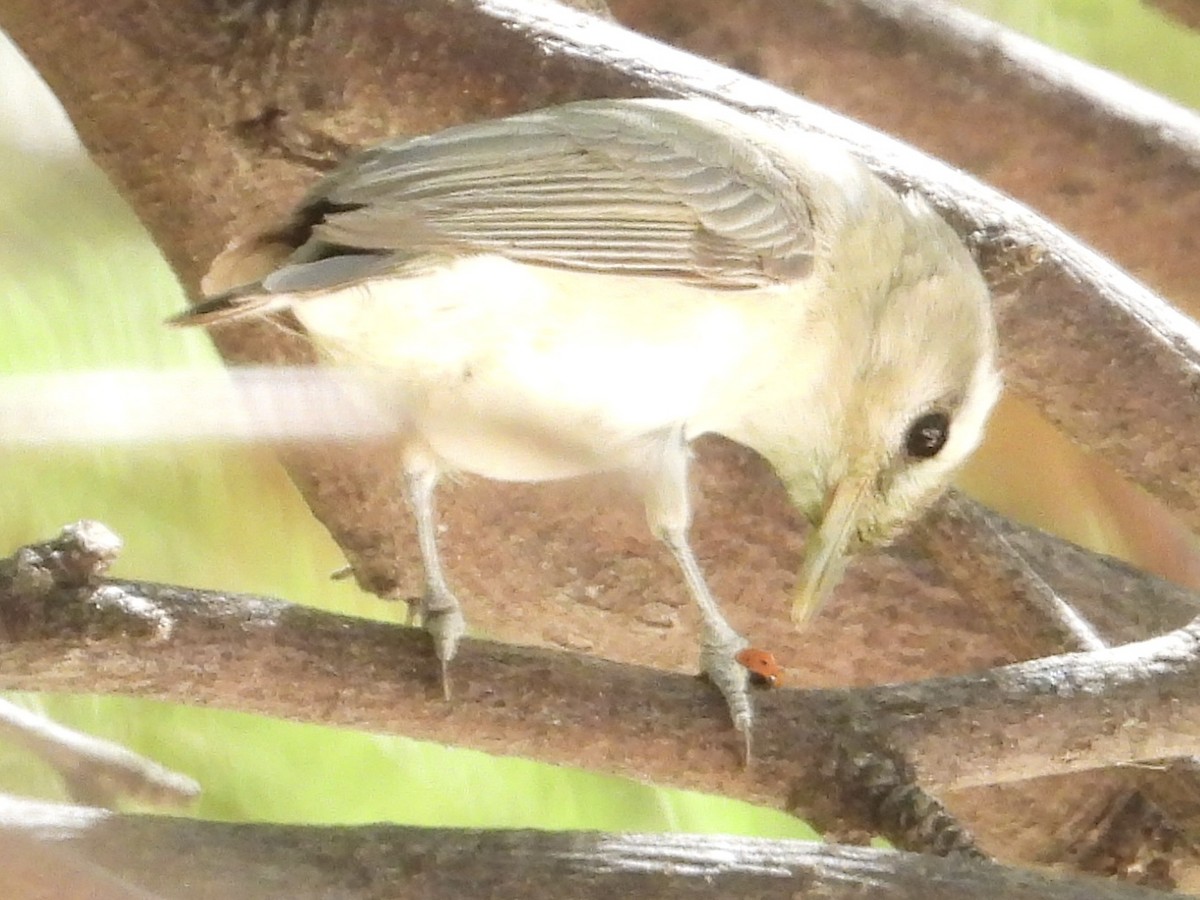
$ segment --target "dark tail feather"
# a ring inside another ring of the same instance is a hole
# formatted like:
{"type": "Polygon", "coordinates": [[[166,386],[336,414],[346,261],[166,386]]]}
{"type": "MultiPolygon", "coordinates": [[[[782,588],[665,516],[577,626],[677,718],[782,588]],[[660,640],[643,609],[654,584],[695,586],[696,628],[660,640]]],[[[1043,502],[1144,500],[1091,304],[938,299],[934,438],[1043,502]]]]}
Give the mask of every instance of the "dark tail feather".
{"type": "Polygon", "coordinates": [[[264,314],[287,305],[287,300],[263,287],[262,280],[286,261],[296,248],[284,240],[280,234],[272,232],[233,242],[216,257],[201,282],[201,290],[210,295],[191,308],[166,320],[169,325],[180,327],[203,326],[264,314]]]}
{"type": "Polygon", "coordinates": [[[279,296],[264,292],[245,293],[245,289],[239,289],[206,299],[186,310],[167,319],[167,324],[176,327],[206,326],[248,317],[259,316],[285,305],[279,296]]]}

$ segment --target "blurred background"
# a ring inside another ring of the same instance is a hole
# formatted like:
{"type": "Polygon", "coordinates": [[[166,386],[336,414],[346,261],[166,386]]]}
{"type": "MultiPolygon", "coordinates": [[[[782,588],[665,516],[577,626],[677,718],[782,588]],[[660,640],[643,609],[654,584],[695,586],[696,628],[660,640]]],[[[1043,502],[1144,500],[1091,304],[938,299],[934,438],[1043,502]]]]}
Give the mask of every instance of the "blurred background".
{"type": "MultiPolygon", "coordinates": [[[[8,695],[82,731],[111,738],[201,781],[204,794],[191,813],[212,819],[320,823],[391,822],[422,825],[715,832],[783,837],[812,836],[804,824],[773,810],[611,778],[405,740],[220,712],[108,697],[8,695]]],[[[219,367],[205,334],[165,329],[161,320],[185,306],[179,287],[147,235],[103,175],[93,167],[52,96],[8,41],[0,39],[0,375],[105,369],[219,367]]],[[[401,622],[405,608],[380,601],[327,576],[343,563],[339,552],[309,513],[269,450],[205,443],[26,450],[0,446],[0,554],[56,533],[63,524],[83,518],[101,519],[125,539],[115,575],[265,594],[351,614],[401,622]]],[[[1026,407],[1009,403],[998,416],[985,447],[959,482],[973,495],[1008,514],[1198,588],[1200,561],[1195,540],[1144,494],[1080,453],[1026,407]],[[1021,466],[1033,451],[1037,465],[1021,466]]],[[[1121,0],[964,0],[962,5],[1075,55],[1124,75],[1193,108],[1200,108],[1200,35],[1171,17],[1171,5],[1121,0]]],[[[64,796],[54,774],[21,752],[0,745],[0,791],[53,799],[64,796]]],[[[1178,0],[1195,17],[1196,5],[1178,0]]]]}

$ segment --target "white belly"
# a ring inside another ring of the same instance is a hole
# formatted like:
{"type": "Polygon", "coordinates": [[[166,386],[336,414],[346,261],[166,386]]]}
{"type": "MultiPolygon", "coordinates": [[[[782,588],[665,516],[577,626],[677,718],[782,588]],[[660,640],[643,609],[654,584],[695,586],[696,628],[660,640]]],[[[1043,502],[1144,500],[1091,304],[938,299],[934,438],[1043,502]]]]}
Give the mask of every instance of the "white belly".
{"type": "Polygon", "coordinates": [[[640,457],[674,428],[684,427],[690,437],[703,431],[721,430],[722,420],[737,416],[738,379],[765,365],[763,341],[779,343],[778,329],[761,324],[763,298],[740,293],[709,293],[668,281],[576,273],[523,266],[497,257],[473,257],[429,276],[377,280],[294,305],[295,314],[339,365],[362,365],[371,371],[386,405],[450,467],[502,480],[535,481],[638,466],[640,457]]]}

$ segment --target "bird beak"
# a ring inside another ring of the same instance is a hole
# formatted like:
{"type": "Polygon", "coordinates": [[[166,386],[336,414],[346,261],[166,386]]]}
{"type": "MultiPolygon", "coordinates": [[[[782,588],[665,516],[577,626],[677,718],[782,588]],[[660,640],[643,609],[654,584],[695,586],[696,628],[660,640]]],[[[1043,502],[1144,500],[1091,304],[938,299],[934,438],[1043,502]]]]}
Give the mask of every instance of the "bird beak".
{"type": "Polygon", "coordinates": [[[844,572],[848,546],[858,520],[861,507],[868,493],[870,478],[848,478],[835,485],[820,524],[808,540],[805,560],[792,610],[792,619],[798,625],[807,624],[818,614],[844,572]]]}

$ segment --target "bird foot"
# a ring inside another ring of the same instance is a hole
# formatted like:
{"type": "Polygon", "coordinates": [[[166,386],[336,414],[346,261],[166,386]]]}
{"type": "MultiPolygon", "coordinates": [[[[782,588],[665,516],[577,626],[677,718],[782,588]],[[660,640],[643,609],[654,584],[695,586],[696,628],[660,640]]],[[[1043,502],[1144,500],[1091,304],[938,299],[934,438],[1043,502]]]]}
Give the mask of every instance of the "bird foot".
{"type": "Polygon", "coordinates": [[[449,672],[449,664],[456,654],[459,642],[466,632],[465,618],[456,599],[427,592],[422,596],[408,600],[408,625],[419,624],[432,638],[435,652],[440,664],[440,675],[444,698],[449,702],[452,693],[449,672]]]}
{"type": "Polygon", "coordinates": [[[718,688],[727,703],[732,723],[743,741],[741,752],[743,767],[749,767],[752,757],[752,734],[754,711],[750,695],[751,672],[735,658],[738,653],[748,646],[748,642],[738,634],[725,635],[707,635],[702,643],[700,663],[702,673],[718,688]]]}

